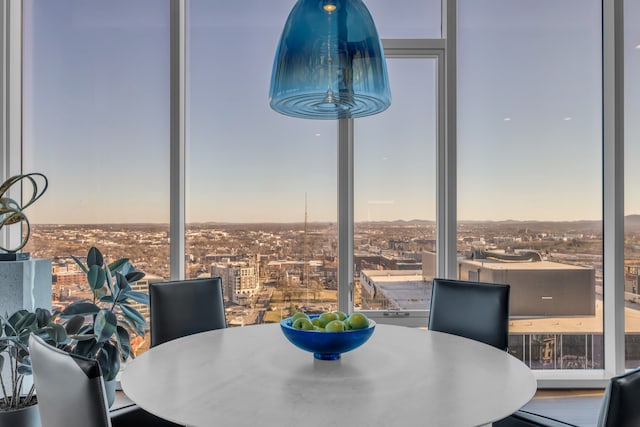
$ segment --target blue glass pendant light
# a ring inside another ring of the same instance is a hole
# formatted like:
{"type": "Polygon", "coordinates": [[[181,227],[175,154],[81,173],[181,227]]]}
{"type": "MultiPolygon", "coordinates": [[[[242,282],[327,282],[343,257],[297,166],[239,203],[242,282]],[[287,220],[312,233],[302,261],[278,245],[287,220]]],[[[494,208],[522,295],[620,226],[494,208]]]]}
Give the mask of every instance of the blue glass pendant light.
{"type": "Polygon", "coordinates": [[[386,64],[381,44],[371,15],[361,0],[298,0],[287,19],[275,56],[270,91],[270,107],[276,111],[289,116],[312,119],[338,119],[363,117],[382,112],[390,106],[391,101],[386,64]]]}

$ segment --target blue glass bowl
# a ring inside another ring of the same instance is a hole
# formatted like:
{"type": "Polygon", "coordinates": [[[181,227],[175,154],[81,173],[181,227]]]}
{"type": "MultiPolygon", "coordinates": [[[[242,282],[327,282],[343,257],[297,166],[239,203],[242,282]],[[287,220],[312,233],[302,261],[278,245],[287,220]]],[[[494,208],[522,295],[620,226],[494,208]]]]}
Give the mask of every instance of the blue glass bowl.
{"type": "MultiPolygon", "coordinates": [[[[340,359],[341,354],[352,350],[362,345],[370,338],[374,331],[375,327],[375,322],[369,318],[369,327],[364,329],[350,330],[342,332],[331,332],[300,330],[292,327],[292,319],[290,317],[280,321],[281,328],[286,338],[292,343],[299,348],[313,353],[315,358],[321,360],[335,360],[340,359]]],[[[309,318],[317,317],[319,315],[310,315],[309,318]]]]}

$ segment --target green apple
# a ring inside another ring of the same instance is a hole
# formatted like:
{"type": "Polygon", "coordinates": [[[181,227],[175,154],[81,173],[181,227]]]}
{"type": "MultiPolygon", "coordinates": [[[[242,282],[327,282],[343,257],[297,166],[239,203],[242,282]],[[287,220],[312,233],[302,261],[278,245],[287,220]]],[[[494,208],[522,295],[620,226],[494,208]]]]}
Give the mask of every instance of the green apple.
{"type": "Polygon", "coordinates": [[[305,330],[314,330],[314,326],[308,318],[298,318],[293,322],[292,327],[296,329],[305,330]]]}
{"type": "Polygon", "coordinates": [[[331,321],[326,325],[325,330],[327,332],[342,332],[345,330],[345,326],[343,322],[340,320],[335,320],[331,321]]]}
{"type": "Polygon", "coordinates": [[[299,318],[308,318],[308,316],[306,313],[302,312],[295,312],[291,318],[292,319],[292,323],[299,318]]]}
{"type": "Polygon", "coordinates": [[[315,317],[311,319],[311,321],[314,326],[321,327],[320,319],[317,317],[315,317]]]}
{"type": "Polygon", "coordinates": [[[331,312],[326,312],[321,314],[320,314],[318,318],[319,319],[320,327],[326,327],[326,325],[330,322],[334,320],[338,320],[338,318],[336,314],[331,312]]]}
{"type": "Polygon", "coordinates": [[[347,316],[344,312],[340,311],[333,311],[333,313],[337,315],[338,319],[339,320],[344,321],[347,317],[347,316]]]}
{"type": "Polygon", "coordinates": [[[355,312],[348,317],[347,321],[353,330],[354,329],[363,329],[368,327],[369,325],[369,320],[364,314],[357,312],[355,312]]]}

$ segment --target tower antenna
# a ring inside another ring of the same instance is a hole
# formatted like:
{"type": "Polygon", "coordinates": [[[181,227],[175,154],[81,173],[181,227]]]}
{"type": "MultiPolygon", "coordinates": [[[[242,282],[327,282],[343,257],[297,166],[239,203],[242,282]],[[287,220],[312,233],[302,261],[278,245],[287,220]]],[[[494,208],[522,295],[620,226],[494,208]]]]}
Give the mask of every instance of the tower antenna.
{"type": "Polygon", "coordinates": [[[309,306],[309,293],[308,272],[308,268],[307,263],[308,265],[307,254],[308,246],[307,223],[308,212],[307,209],[307,194],[305,191],[305,203],[304,226],[304,237],[303,260],[303,282],[306,288],[306,303],[307,309],[309,306]]]}

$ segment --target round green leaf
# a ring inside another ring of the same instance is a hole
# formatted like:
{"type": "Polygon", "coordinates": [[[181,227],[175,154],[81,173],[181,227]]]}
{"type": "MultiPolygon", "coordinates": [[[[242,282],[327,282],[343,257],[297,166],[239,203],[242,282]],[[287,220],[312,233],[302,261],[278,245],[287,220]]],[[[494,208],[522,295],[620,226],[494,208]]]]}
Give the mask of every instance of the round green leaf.
{"type": "Polygon", "coordinates": [[[47,333],[50,339],[57,344],[63,343],[67,340],[68,336],[67,332],[63,326],[55,323],[44,329],[47,333]]]}
{"type": "Polygon", "coordinates": [[[87,280],[91,289],[94,290],[101,289],[104,285],[106,278],[105,271],[101,267],[96,265],[92,265],[89,269],[87,276],[87,280]]]}
{"type": "Polygon", "coordinates": [[[130,337],[128,332],[123,326],[117,325],[117,336],[118,342],[122,351],[122,357],[126,360],[132,352],[130,341],[130,337]]]}
{"type": "Polygon", "coordinates": [[[125,270],[127,270],[123,273],[127,274],[125,273],[131,268],[129,263],[129,259],[127,258],[121,258],[109,264],[108,267],[111,272],[122,272],[125,270]]]}
{"type": "Polygon", "coordinates": [[[102,267],[103,263],[104,265],[104,260],[103,256],[99,250],[95,247],[91,247],[89,250],[87,257],[87,264],[89,267],[96,266],[102,267]]]}
{"type": "Polygon", "coordinates": [[[96,316],[94,323],[94,331],[96,335],[98,342],[105,342],[112,337],[116,330],[117,322],[117,318],[115,314],[110,311],[103,309],[96,316]]]}
{"type": "Polygon", "coordinates": [[[126,278],[129,283],[133,283],[144,278],[145,274],[144,272],[133,270],[125,275],[126,278]]]}
{"type": "Polygon", "coordinates": [[[121,304],[120,307],[125,317],[133,323],[137,325],[142,325],[146,324],[146,321],[142,315],[134,308],[124,304],[121,304]]]}
{"type": "Polygon", "coordinates": [[[32,371],[31,366],[30,366],[22,364],[18,366],[17,373],[21,375],[31,375],[32,373],[32,371]]]}
{"type": "Polygon", "coordinates": [[[26,312],[28,313],[19,319],[14,325],[15,330],[19,332],[26,329],[31,330],[35,330],[37,327],[37,319],[35,313],[26,312]]]}
{"type": "Polygon", "coordinates": [[[131,290],[131,288],[128,281],[124,275],[121,273],[117,272],[115,273],[116,279],[116,285],[118,286],[115,288],[125,292],[131,290]]]}
{"type": "Polygon", "coordinates": [[[73,302],[62,311],[62,317],[70,317],[78,315],[83,316],[94,315],[98,313],[100,309],[99,307],[92,303],[86,302],[73,302]]]}
{"type": "Polygon", "coordinates": [[[85,320],[83,316],[78,315],[71,318],[65,325],[65,329],[67,333],[72,335],[77,334],[84,323],[85,320]]]}
{"type": "Polygon", "coordinates": [[[127,292],[123,294],[128,298],[129,298],[137,302],[142,304],[149,305],[149,296],[148,294],[136,291],[127,291],[127,292]]]}
{"type": "Polygon", "coordinates": [[[51,323],[52,319],[52,316],[49,310],[41,308],[36,308],[36,312],[37,324],[39,328],[41,328],[47,326],[51,323]]]}
{"type": "Polygon", "coordinates": [[[95,352],[97,348],[97,343],[95,337],[91,336],[90,339],[82,340],[77,342],[73,348],[73,353],[86,357],[91,358],[95,358],[95,352]]]}
{"type": "Polygon", "coordinates": [[[109,342],[105,342],[97,357],[97,359],[100,365],[105,382],[111,380],[115,378],[120,368],[120,358],[118,350],[116,346],[109,342]]]}

